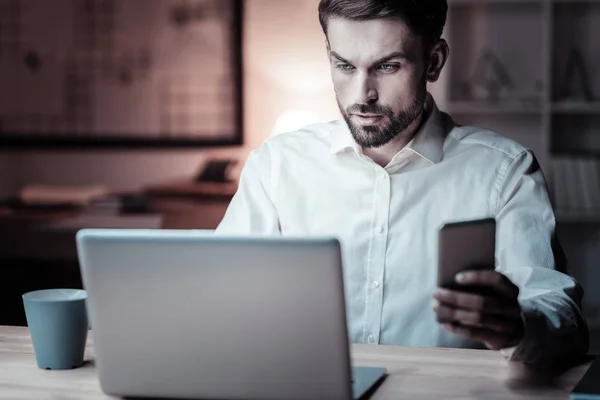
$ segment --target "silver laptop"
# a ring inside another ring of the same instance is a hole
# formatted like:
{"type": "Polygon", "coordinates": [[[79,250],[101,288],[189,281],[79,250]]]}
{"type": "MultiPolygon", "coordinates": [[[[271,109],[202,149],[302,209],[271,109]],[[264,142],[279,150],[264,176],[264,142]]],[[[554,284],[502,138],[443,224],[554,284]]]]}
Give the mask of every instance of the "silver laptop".
{"type": "Polygon", "coordinates": [[[77,246],[84,287],[88,292],[88,306],[101,388],[106,394],[125,397],[179,398],[184,399],[348,399],[368,396],[386,376],[384,368],[351,368],[345,311],[340,246],[336,240],[327,238],[214,237],[211,232],[196,231],[128,230],[95,229],[78,231],[77,246]]]}

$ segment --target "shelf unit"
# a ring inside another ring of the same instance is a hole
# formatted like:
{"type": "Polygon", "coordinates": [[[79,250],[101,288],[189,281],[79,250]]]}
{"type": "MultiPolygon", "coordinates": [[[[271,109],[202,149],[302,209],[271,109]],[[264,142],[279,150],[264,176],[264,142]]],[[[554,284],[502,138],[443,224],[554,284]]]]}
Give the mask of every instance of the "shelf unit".
{"type": "Polygon", "coordinates": [[[449,103],[446,109],[451,115],[466,115],[472,114],[479,115],[504,115],[508,114],[521,115],[536,115],[541,113],[541,105],[537,104],[523,104],[507,102],[503,102],[496,104],[477,103],[466,101],[454,101],[449,103]]]}
{"type": "Polygon", "coordinates": [[[429,87],[440,108],[450,113],[458,123],[490,128],[521,143],[535,153],[547,179],[559,227],[559,236],[573,273],[585,289],[584,309],[590,325],[600,327],[600,293],[595,288],[600,277],[598,262],[600,258],[600,0],[448,0],[449,10],[445,37],[450,46],[450,57],[439,82],[429,87]],[[566,96],[568,64],[573,61],[572,49],[577,49],[587,73],[586,89],[592,92],[591,101],[581,86],[573,85],[572,96],[566,96]],[[477,68],[484,56],[492,78],[512,84],[506,89],[497,91],[493,97],[477,79],[477,68]]]}
{"type": "Polygon", "coordinates": [[[451,55],[439,83],[432,86],[431,91],[442,110],[449,112],[458,123],[493,129],[519,142],[534,151],[545,173],[558,219],[565,222],[600,224],[600,0],[448,0],[449,10],[445,36],[450,45],[451,55]],[[581,64],[586,71],[586,85],[581,84],[581,64]],[[494,91],[489,82],[499,82],[494,91]]]}
{"type": "Polygon", "coordinates": [[[571,101],[565,101],[561,102],[552,102],[552,112],[555,114],[583,114],[600,115],[600,101],[596,101],[588,103],[579,101],[575,102],[571,101]]]}

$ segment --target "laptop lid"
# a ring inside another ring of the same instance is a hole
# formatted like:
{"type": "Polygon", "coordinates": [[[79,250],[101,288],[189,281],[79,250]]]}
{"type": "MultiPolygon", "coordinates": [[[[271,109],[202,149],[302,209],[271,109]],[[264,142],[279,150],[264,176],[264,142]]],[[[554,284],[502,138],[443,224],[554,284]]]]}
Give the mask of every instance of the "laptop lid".
{"type": "Polygon", "coordinates": [[[214,236],[201,231],[111,230],[81,230],[76,237],[83,283],[88,292],[88,305],[101,387],[108,394],[118,396],[235,399],[347,399],[352,397],[352,388],[341,262],[340,245],[336,240],[328,238],[283,238],[214,236]]]}

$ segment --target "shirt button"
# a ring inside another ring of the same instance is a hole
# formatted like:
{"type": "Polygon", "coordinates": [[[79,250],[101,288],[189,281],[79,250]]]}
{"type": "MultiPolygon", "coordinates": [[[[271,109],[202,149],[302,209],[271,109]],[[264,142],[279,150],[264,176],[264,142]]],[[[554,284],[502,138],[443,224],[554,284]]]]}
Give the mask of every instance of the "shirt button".
{"type": "Polygon", "coordinates": [[[378,281],[374,281],[373,284],[373,288],[377,289],[380,285],[378,281]]]}
{"type": "Polygon", "coordinates": [[[373,335],[369,335],[368,340],[371,344],[372,343],[376,340],[375,339],[373,335]]]}
{"type": "Polygon", "coordinates": [[[380,234],[382,234],[384,232],[384,228],[381,226],[377,226],[376,228],[376,232],[380,234]]]}

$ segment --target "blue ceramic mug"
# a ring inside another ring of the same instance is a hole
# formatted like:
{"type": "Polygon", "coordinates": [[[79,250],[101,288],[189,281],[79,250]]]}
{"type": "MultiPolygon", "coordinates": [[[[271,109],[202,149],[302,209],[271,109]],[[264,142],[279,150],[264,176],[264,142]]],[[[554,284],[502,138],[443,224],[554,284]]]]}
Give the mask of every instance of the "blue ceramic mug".
{"type": "Polygon", "coordinates": [[[74,369],[82,366],[89,326],[86,308],[87,291],[78,289],[52,289],[29,292],[23,295],[24,308],[37,363],[39,368],[54,370],[74,369]]]}

